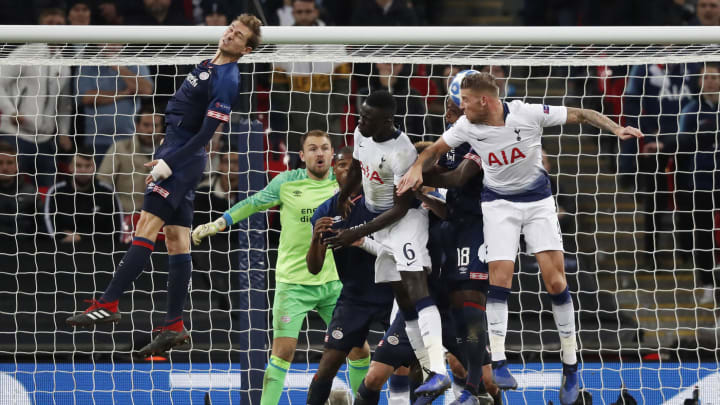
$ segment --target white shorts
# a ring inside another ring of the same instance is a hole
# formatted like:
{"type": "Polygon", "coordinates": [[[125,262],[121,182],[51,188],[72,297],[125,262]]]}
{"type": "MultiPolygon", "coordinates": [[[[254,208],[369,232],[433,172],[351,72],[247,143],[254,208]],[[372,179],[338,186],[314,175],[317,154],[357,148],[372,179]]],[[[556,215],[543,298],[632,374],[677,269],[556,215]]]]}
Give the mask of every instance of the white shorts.
{"type": "Polygon", "coordinates": [[[427,249],[429,223],[427,210],[420,208],[408,210],[407,214],[397,222],[386,228],[374,233],[374,239],[386,248],[377,258],[375,264],[375,282],[380,283],[400,281],[400,271],[423,271],[425,267],[430,267],[431,263],[429,253],[427,249]]]}
{"type": "Polygon", "coordinates": [[[542,200],[530,202],[513,202],[501,199],[488,202],[482,202],[483,220],[484,224],[483,231],[484,235],[487,261],[508,260],[515,261],[518,251],[521,232],[525,237],[528,252],[533,254],[544,251],[555,250],[563,251],[562,237],[554,197],[549,197],[542,200]]]}

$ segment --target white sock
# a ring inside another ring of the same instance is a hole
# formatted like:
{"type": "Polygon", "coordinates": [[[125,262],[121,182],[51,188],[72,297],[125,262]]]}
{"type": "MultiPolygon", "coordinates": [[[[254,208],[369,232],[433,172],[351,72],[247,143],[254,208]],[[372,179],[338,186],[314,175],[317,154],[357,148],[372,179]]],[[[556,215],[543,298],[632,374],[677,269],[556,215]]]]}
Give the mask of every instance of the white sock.
{"type": "Polygon", "coordinates": [[[506,359],[505,352],[505,340],[507,331],[508,319],[508,307],[506,301],[502,301],[489,299],[486,306],[486,312],[488,324],[489,340],[492,361],[500,361],[506,359]]]}
{"type": "Polygon", "coordinates": [[[429,360],[430,365],[429,369],[437,374],[446,375],[447,373],[445,365],[445,353],[442,342],[442,321],[438,310],[435,305],[430,305],[418,311],[418,320],[424,344],[429,360]]]}
{"type": "Polygon", "coordinates": [[[410,394],[409,387],[406,387],[406,390],[403,391],[395,389],[391,386],[390,386],[388,398],[388,405],[408,405],[410,402],[410,394]]]}
{"type": "Polygon", "coordinates": [[[418,320],[418,319],[409,321],[405,321],[407,335],[411,345],[420,364],[423,375],[423,381],[427,376],[425,369],[430,369],[430,365],[428,355],[426,350],[418,320]]]}
{"type": "Polygon", "coordinates": [[[465,390],[464,386],[457,384],[453,379],[452,387],[453,395],[454,393],[456,399],[459,398],[463,391],[465,390]]]}
{"type": "Polygon", "coordinates": [[[572,301],[568,301],[567,303],[559,305],[553,303],[552,308],[555,322],[560,336],[561,346],[561,352],[562,362],[569,365],[577,364],[577,357],[576,353],[577,349],[574,308],[572,301]]]}

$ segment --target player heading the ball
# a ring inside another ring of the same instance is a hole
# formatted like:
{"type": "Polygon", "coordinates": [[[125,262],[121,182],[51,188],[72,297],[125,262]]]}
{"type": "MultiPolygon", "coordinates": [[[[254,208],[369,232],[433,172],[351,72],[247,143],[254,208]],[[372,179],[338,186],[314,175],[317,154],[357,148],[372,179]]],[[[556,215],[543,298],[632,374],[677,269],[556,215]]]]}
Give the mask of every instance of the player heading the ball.
{"type": "Polygon", "coordinates": [[[220,38],[215,56],[198,64],[169,101],[165,114],[167,126],[165,140],[155,153],[154,160],[145,165],[153,169],[147,178],[142,210],[132,244],[118,266],[113,278],[100,299],[96,301],[84,312],[68,318],[66,322],[71,326],[89,327],[99,323],[116,322],[121,318],[118,308],[118,300],[148,264],[159,231],[164,228],[169,263],[167,313],[159,334],[136,354],[141,357],[162,353],[189,340],[189,334],[184,327],[182,315],[191,275],[190,232],[193,216],[194,193],[198,183],[202,179],[207,160],[206,146],[219,126],[229,121],[231,109],[239,94],[240,76],[237,61],[258,47],[261,39],[260,28],[262,24],[255,16],[244,14],[233,21],[220,38]]]}
{"type": "Polygon", "coordinates": [[[535,254],[546,288],[551,295],[555,321],[560,335],[563,372],[560,400],[563,405],[573,404],[579,395],[579,384],[577,372],[576,335],[573,305],[565,277],[562,238],[548,176],[542,165],[541,138],[543,127],[567,124],[589,124],[617,135],[620,139],[641,138],[643,133],[632,127],[622,127],[606,116],[593,110],[525,103],[518,101],[506,103],[499,99],[499,90],[492,75],[484,72],[466,75],[461,85],[461,106],[466,114],[430,147],[426,149],[399,182],[397,193],[401,195],[412,189],[418,189],[423,183],[423,171],[431,169],[437,160],[452,148],[468,142],[481,159],[484,173],[482,202],[485,242],[484,251],[489,267],[490,284],[486,308],[495,380],[501,387],[508,388],[518,386],[506,366],[505,347],[508,314],[507,300],[511,291],[514,263],[518,251],[520,234],[524,235],[530,251],[535,254]]]}

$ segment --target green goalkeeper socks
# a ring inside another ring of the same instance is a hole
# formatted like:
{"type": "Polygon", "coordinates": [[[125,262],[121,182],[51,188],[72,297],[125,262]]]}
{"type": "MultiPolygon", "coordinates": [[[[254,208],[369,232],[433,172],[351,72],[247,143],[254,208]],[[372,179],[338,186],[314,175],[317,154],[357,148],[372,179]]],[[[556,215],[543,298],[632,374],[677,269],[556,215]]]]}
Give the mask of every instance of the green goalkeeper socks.
{"type": "Polygon", "coordinates": [[[348,360],[348,372],[350,383],[354,396],[356,396],[358,388],[368,372],[369,367],[371,359],[369,355],[368,357],[360,359],[354,360],[348,360]]]}
{"type": "Polygon", "coordinates": [[[271,356],[265,371],[261,401],[261,405],[276,405],[278,404],[283,391],[285,378],[291,363],[272,355],[271,356]]]}

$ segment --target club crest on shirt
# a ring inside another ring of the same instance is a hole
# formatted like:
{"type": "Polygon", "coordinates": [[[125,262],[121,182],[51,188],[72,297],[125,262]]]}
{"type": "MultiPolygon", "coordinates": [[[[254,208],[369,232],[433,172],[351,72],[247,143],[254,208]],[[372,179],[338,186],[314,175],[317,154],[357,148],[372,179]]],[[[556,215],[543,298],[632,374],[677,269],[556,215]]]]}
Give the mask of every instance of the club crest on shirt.
{"type": "Polygon", "coordinates": [[[396,335],[392,335],[387,338],[387,342],[391,345],[395,346],[399,344],[399,339],[396,335]]]}
{"type": "Polygon", "coordinates": [[[200,72],[198,76],[200,80],[207,80],[210,76],[209,72],[200,72]]]}

